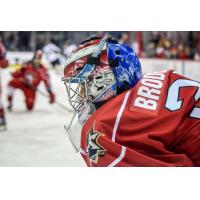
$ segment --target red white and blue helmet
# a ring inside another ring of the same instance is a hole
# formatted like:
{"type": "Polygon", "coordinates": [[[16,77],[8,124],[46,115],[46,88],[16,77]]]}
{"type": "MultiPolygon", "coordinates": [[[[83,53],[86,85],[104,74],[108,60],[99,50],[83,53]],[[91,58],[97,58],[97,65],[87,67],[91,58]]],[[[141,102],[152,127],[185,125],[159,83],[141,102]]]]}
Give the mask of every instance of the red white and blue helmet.
{"type": "Polygon", "coordinates": [[[64,75],[63,80],[66,86],[69,98],[71,104],[75,110],[79,110],[82,105],[86,102],[94,103],[99,102],[103,102],[108,100],[120,93],[135,86],[136,83],[141,79],[142,75],[141,66],[137,54],[129,47],[125,44],[120,44],[117,40],[113,39],[110,35],[106,34],[105,36],[101,37],[94,37],[89,39],[85,41],[76,49],[72,53],[67,60],[66,66],[64,70],[64,75]],[[73,84],[78,84],[78,87],[74,87],[73,84]]]}

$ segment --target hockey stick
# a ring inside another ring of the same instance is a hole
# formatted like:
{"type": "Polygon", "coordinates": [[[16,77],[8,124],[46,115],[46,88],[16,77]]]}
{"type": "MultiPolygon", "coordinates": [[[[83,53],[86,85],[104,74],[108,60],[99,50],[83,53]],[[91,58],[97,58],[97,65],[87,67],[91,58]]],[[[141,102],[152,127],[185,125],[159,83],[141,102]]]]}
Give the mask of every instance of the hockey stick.
{"type": "MultiPolygon", "coordinates": [[[[71,112],[71,110],[61,103],[57,101],[55,101],[55,105],[56,104],[60,107],[68,111],[69,112],[71,112]]],[[[45,93],[42,91],[37,89],[36,92],[37,92],[44,97],[49,98],[49,96],[45,93]]]]}

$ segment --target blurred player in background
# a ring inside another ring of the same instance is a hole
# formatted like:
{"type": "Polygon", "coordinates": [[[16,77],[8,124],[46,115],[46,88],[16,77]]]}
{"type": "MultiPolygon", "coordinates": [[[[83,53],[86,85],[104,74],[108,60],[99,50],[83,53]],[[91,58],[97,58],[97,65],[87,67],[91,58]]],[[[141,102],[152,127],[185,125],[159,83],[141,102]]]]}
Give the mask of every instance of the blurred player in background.
{"type": "MultiPolygon", "coordinates": [[[[5,56],[6,56],[6,50],[3,44],[3,42],[1,36],[0,37],[0,68],[6,68],[8,65],[8,61],[5,56]]],[[[6,125],[5,114],[2,102],[2,96],[1,98],[2,92],[1,81],[0,79],[0,130],[2,130],[6,128],[6,125]]],[[[1,79],[1,76],[0,78],[1,79]]]]}
{"type": "Polygon", "coordinates": [[[77,46],[75,43],[70,43],[67,41],[66,40],[63,46],[63,51],[66,58],[68,58],[70,56],[74,49],[75,50],[77,46]]]}
{"type": "Polygon", "coordinates": [[[8,84],[8,97],[7,95],[8,103],[8,110],[12,111],[13,107],[13,97],[15,89],[19,89],[23,91],[25,98],[25,102],[27,110],[32,110],[34,106],[35,102],[36,94],[38,85],[43,81],[46,87],[47,91],[49,95],[49,102],[54,104],[55,100],[55,95],[52,91],[50,82],[50,78],[46,68],[41,64],[42,52],[43,51],[38,50],[34,55],[33,60],[24,64],[23,64],[22,68],[13,73],[12,74],[12,79],[8,84]]]}
{"type": "Polygon", "coordinates": [[[61,64],[60,59],[62,52],[60,48],[56,45],[54,39],[51,39],[51,42],[46,45],[43,47],[43,51],[48,61],[54,69],[55,68],[57,67],[55,66],[59,66],[61,64]]]}
{"type": "Polygon", "coordinates": [[[70,140],[77,151],[81,153],[85,161],[88,166],[200,166],[200,83],[178,74],[171,70],[142,75],[140,63],[138,58],[134,51],[125,44],[120,43],[106,34],[103,38],[92,38],[82,43],[71,55],[68,59],[64,74],[63,80],[66,86],[69,100],[75,111],[74,118],[78,115],[78,121],[83,124],[81,135],[77,133],[76,129],[72,131],[71,122],[67,128],[70,140]]]}

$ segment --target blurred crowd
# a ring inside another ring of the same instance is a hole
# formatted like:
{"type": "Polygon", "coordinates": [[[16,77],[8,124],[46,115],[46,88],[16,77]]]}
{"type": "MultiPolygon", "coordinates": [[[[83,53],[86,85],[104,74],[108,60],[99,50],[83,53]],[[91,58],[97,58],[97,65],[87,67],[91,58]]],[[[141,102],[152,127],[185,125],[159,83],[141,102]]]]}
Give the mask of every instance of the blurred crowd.
{"type": "MultiPolygon", "coordinates": [[[[181,59],[200,60],[200,32],[188,31],[183,32],[179,31],[177,32],[171,31],[161,31],[163,32],[156,31],[152,32],[148,31],[140,32],[123,32],[118,31],[110,33],[120,41],[120,42],[125,43],[132,47],[141,57],[151,58],[172,59],[181,59]]],[[[33,51],[37,49],[43,49],[49,54],[49,58],[52,57],[49,52],[53,49],[57,52],[61,53],[67,57],[69,56],[72,51],[80,41],[79,40],[89,37],[89,35],[99,34],[100,32],[91,31],[75,32],[36,32],[20,31],[18,32],[6,32],[2,33],[4,39],[4,43],[7,49],[11,51],[33,51]]]]}
{"type": "Polygon", "coordinates": [[[152,35],[144,49],[143,53],[143,57],[157,58],[172,59],[183,59],[200,60],[200,46],[199,33],[189,32],[188,33],[184,35],[183,32],[177,32],[176,37],[172,37],[174,36],[168,32],[152,32],[152,35]]]}

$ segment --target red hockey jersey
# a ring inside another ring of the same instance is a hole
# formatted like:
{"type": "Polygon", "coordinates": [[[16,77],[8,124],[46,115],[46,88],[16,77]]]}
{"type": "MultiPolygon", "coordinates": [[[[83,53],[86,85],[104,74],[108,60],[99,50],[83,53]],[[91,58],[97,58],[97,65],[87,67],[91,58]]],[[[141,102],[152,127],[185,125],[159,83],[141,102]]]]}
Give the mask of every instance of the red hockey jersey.
{"type": "Polygon", "coordinates": [[[31,86],[36,89],[38,85],[39,85],[41,81],[44,81],[45,85],[47,88],[50,87],[50,81],[48,73],[46,68],[42,65],[41,65],[38,67],[34,67],[32,63],[30,62],[31,63],[24,64],[24,66],[19,70],[18,70],[12,74],[13,78],[16,78],[22,81],[22,82],[26,82],[30,83],[31,86]]]}
{"type": "Polygon", "coordinates": [[[134,88],[116,97],[108,102],[93,114],[88,120],[82,128],[81,145],[81,153],[85,161],[88,166],[200,166],[200,83],[177,74],[170,70],[170,71],[148,74],[144,75],[134,88]]]}

